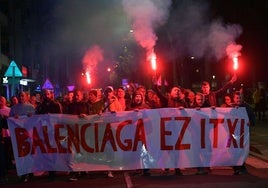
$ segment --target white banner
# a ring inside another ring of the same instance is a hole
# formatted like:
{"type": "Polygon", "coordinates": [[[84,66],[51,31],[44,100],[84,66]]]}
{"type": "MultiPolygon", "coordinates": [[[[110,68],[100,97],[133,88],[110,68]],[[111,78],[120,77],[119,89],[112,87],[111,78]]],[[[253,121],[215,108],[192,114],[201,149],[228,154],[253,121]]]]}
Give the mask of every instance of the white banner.
{"type": "Polygon", "coordinates": [[[243,164],[247,157],[249,152],[249,121],[245,108],[203,108],[199,110],[191,109],[164,108],[159,109],[132,111],[113,113],[105,113],[101,115],[93,115],[83,118],[73,115],[58,114],[36,115],[29,117],[9,118],[8,121],[16,163],[18,176],[24,174],[37,171],[86,171],[109,170],[127,170],[149,168],[178,168],[224,166],[231,166],[243,164]]]}

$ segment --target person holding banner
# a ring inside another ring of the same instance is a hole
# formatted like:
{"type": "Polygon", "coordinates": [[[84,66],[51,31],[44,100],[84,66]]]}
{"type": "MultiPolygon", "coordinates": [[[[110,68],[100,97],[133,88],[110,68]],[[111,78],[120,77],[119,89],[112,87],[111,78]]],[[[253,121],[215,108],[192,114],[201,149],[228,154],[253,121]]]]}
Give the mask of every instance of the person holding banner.
{"type": "MultiPolygon", "coordinates": [[[[73,98],[73,102],[68,105],[68,112],[67,114],[77,115],[81,118],[85,117],[85,116],[89,115],[89,104],[88,106],[87,102],[83,101],[83,92],[80,90],[75,90],[74,93],[73,98]]],[[[81,175],[82,177],[82,172],[71,172],[71,175],[68,180],[72,182],[78,180],[81,175]]]]}
{"type": "Polygon", "coordinates": [[[62,107],[63,114],[64,113],[68,113],[68,108],[69,104],[73,102],[74,91],[73,93],[73,91],[69,91],[68,94],[64,95],[63,100],[61,103],[62,107]]]}
{"type": "Polygon", "coordinates": [[[228,93],[224,95],[224,101],[222,105],[221,103],[221,107],[232,107],[233,105],[232,101],[232,97],[231,94],[228,93]]]}
{"type": "Polygon", "coordinates": [[[104,108],[102,111],[103,112],[112,112],[123,111],[123,107],[122,106],[118,100],[119,99],[115,96],[113,87],[111,86],[107,86],[105,90],[104,91],[104,103],[105,107],[104,108]]]}
{"type": "Polygon", "coordinates": [[[249,118],[250,126],[254,126],[255,124],[256,119],[253,108],[247,103],[243,100],[242,93],[239,91],[235,91],[233,95],[233,107],[245,107],[249,118]]]}
{"type": "Polygon", "coordinates": [[[205,99],[204,104],[205,107],[214,107],[218,106],[217,101],[217,100],[219,96],[224,94],[229,87],[237,80],[237,77],[235,73],[234,75],[229,82],[226,83],[223,87],[218,90],[214,91],[211,91],[211,87],[209,83],[210,82],[204,81],[201,84],[201,93],[205,95],[205,99]]]}
{"type": "MultiPolygon", "coordinates": [[[[101,114],[105,112],[111,112],[122,111],[122,108],[116,97],[114,96],[113,89],[111,86],[107,86],[104,92],[104,96],[105,98],[98,99],[98,91],[93,89],[89,91],[89,113],[90,115],[97,114],[101,114]]],[[[113,178],[114,177],[112,171],[108,171],[107,174],[107,175],[109,178],[113,178]]],[[[111,157],[110,155],[109,157],[111,157]]]]}
{"type": "MultiPolygon", "coordinates": [[[[33,105],[28,102],[28,94],[25,92],[20,92],[18,96],[18,104],[15,105],[11,107],[9,115],[10,117],[19,118],[19,116],[29,116],[29,117],[35,114],[35,109],[33,105]]],[[[31,174],[26,174],[19,177],[19,181],[25,183],[29,181],[29,178],[33,175],[31,174]]]]}
{"type": "MultiPolygon", "coordinates": [[[[253,110],[251,106],[246,103],[242,100],[242,95],[240,91],[235,91],[233,95],[233,107],[245,107],[248,115],[249,119],[250,126],[254,126],[255,124],[255,115],[253,110]]],[[[239,166],[233,166],[234,174],[235,175],[239,175],[248,174],[246,167],[244,162],[243,165],[239,166]]]]}
{"type": "Polygon", "coordinates": [[[159,97],[156,95],[155,91],[154,91],[151,89],[150,88],[147,92],[147,103],[152,109],[156,109],[161,107],[161,103],[159,97]]]}
{"type": "Polygon", "coordinates": [[[147,90],[145,86],[141,85],[140,85],[136,88],[135,92],[138,92],[142,94],[143,100],[143,104],[148,103],[146,96],[147,92],[147,90]]]}
{"type": "Polygon", "coordinates": [[[12,96],[10,100],[9,107],[11,107],[17,104],[18,104],[18,100],[17,96],[12,96]]]}
{"type": "Polygon", "coordinates": [[[7,178],[6,177],[9,167],[10,166],[12,165],[13,155],[11,140],[11,139],[7,123],[7,119],[9,115],[10,111],[10,109],[6,104],[6,98],[2,96],[0,96],[0,184],[3,183],[3,184],[7,182],[7,178]]]}
{"type": "Polygon", "coordinates": [[[62,108],[60,103],[54,100],[53,92],[47,89],[45,89],[44,91],[43,89],[42,102],[37,106],[36,110],[36,114],[40,114],[57,113],[62,113],[62,108]]]}
{"type": "Polygon", "coordinates": [[[123,111],[124,111],[129,108],[131,101],[130,99],[126,98],[126,94],[124,89],[122,86],[118,88],[117,91],[117,97],[119,102],[121,106],[123,111]]]}
{"type": "Polygon", "coordinates": [[[132,100],[130,107],[130,110],[137,110],[146,109],[150,109],[150,106],[146,103],[144,103],[143,95],[144,96],[141,92],[135,91],[137,92],[134,92],[132,100]]]}
{"type": "Polygon", "coordinates": [[[90,90],[88,95],[89,99],[88,98],[89,111],[89,115],[97,114],[101,114],[104,107],[104,102],[102,98],[99,99],[98,97],[98,93],[97,90],[93,89],[91,90],[90,90]]]}
{"type": "MultiPolygon", "coordinates": [[[[160,100],[161,104],[161,107],[164,108],[168,107],[175,108],[187,108],[188,106],[188,105],[185,99],[185,95],[182,90],[184,89],[179,86],[174,86],[171,90],[168,96],[169,97],[165,97],[157,88],[157,86],[155,86],[155,91],[160,100]]],[[[179,168],[175,168],[175,175],[182,175],[181,171],[179,168]]],[[[163,173],[167,174],[169,173],[169,169],[165,169],[165,172],[163,173]]]]}
{"type": "Polygon", "coordinates": [[[35,114],[35,109],[33,105],[29,103],[28,98],[28,94],[25,92],[20,92],[19,95],[18,100],[18,104],[15,105],[11,107],[9,116],[12,117],[18,118],[20,116],[30,116],[34,114],[35,114]]]}
{"type": "MultiPolygon", "coordinates": [[[[209,82],[205,81],[204,80],[201,84],[201,93],[204,97],[204,101],[203,102],[202,107],[210,107],[214,108],[218,106],[217,101],[219,96],[225,94],[227,89],[229,89],[232,84],[237,80],[237,78],[236,74],[234,74],[230,81],[226,83],[223,87],[218,90],[214,91],[211,91],[211,87],[209,82]]],[[[204,168],[203,168],[198,168],[197,174],[205,174],[208,172],[204,171],[204,168]]]]}
{"type": "MultiPolygon", "coordinates": [[[[203,94],[199,92],[198,91],[195,95],[194,105],[190,108],[197,108],[195,109],[199,110],[201,110],[199,109],[204,107],[204,104],[205,98],[203,94]]],[[[206,171],[207,168],[205,167],[197,167],[197,170],[196,175],[205,175],[209,173],[207,172],[211,170],[206,171]]],[[[197,155],[197,157],[201,158],[200,157],[200,156],[197,155]]]]}
{"type": "Polygon", "coordinates": [[[82,117],[86,115],[89,115],[89,107],[87,103],[88,102],[83,101],[83,93],[82,91],[77,89],[77,90],[74,91],[73,100],[73,102],[68,105],[68,110],[67,114],[79,115],[79,117],[82,117]]]}
{"type": "Polygon", "coordinates": [[[204,101],[205,99],[203,94],[198,92],[197,94],[196,92],[195,99],[194,103],[193,108],[199,108],[199,109],[203,107],[204,107],[204,101]]]}
{"type": "MultiPolygon", "coordinates": [[[[54,97],[52,91],[51,91],[47,89],[43,90],[43,99],[41,103],[37,106],[36,110],[36,114],[47,114],[52,113],[59,114],[63,113],[62,112],[61,104],[54,100],[54,97]]],[[[55,171],[49,171],[49,180],[54,181],[55,177],[55,171]]],[[[51,162],[53,163],[55,159],[50,159],[52,160],[51,162]]]]}
{"type": "Polygon", "coordinates": [[[195,93],[189,89],[186,89],[185,92],[185,99],[189,108],[191,108],[195,106],[195,93]]]}
{"type": "MultiPolygon", "coordinates": [[[[137,91],[136,90],[133,94],[132,100],[130,105],[130,109],[127,110],[131,110],[138,111],[144,109],[150,109],[150,106],[148,104],[144,103],[144,101],[143,96],[144,96],[141,92],[137,91]]],[[[145,176],[149,176],[151,175],[150,170],[151,169],[146,168],[144,169],[143,170],[143,171],[142,175],[145,176]]]]}

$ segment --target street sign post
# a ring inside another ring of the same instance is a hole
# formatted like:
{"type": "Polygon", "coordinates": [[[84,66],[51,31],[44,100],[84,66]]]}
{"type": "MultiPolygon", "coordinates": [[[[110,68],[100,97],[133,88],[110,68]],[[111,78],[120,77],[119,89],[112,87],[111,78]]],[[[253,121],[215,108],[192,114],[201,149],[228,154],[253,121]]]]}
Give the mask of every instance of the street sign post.
{"type": "Polygon", "coordinates": [[[20,83],[19,82],[19,80],[22,76],[22,72],[21,71],[15,62],[16,61],[11,61],[11,62],[7,70],[4,75],[4,76],[8,78],[8,83],[11,84],[11,96],[15,95],[15,88],[16,84],[20,83]]]}

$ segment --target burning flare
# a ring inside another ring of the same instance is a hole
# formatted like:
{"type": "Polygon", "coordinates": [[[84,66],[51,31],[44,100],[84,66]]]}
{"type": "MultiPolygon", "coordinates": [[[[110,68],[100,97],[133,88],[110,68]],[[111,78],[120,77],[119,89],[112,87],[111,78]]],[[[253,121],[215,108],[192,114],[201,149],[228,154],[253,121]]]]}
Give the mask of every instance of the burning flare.
{"type": "Polygon", "coordinates": [[[233,69],[236,71],[238,68],[238,57],[233,57],[233,69]]]}
{"type": "Polygon", "coordinates": [[[88,49],[83,57],[82,62],[84,67],[86,79],[87,83],[90,84],[92,83],[92,79],[90,78],[93,78],[93,82],[95,77],[93,73],[96,72],[95,70],[99,62],[103,61],[104,57],[103,56],[103,50],[97,45],[93,45],[92,47],[88,49]]]}
{"type": "Polygon", "coordinates": [[[156,58],[156,54],[153,52],[152,52],[149,57],[151,64],[152,70],[155,71],[156,71],[157,65],[156,58]]]}
{"type": "Polygon", "coordinates": [[[88,84],[91,84],[91,79],[90,72],[88,71],[86,71],[85,75],[86,73],[86,79],[88,84]]]}
{"type": "Polygon", "coordinates": [[[233,61],[233,68],[235,72],[238,68],[238,58],[241,54],[240,52],[242,48],[242,46],[237,44],[232,43],[228,45],[226,49],[226,52],[230,59],[231,58],[233,61]]]}

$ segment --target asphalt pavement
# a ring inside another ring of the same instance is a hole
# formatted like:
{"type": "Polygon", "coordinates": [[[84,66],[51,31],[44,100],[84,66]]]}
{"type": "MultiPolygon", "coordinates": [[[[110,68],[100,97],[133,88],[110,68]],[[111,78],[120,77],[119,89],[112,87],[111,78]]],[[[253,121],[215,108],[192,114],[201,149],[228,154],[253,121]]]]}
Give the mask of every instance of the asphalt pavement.
{"type": "Polygon", "coordinates": [[[235,188],[239,187],[248,188],[268,188],[268,115],[264,121],[257,120],[256,125],[250,128],[250,153],[246,161],[246,166],[249,174],[243,175],[233,175],[233,169],[230,167],[219,167],[211,168],[210,174],[204,175],[196,175],[196,169],[182,169],[183,176],[175,176],[173,168],[169,174],[163,174],[163,170],[160,169],[156,170],[151,170],[151,176],[143,176],[135,171],[129,171],[125,172],[121,171],[114,172],[114,178],[108,178],[106,172],[91,172],[81,177],[77,182],[68,182],[68,175],[65,173],[57,173],[57,178],[53,181],[49,181],[46,174],[35,176],[26,183],[19,183],[15,170],[11,170],[8,175],[8,182],[5,184],[1,184],[1,187],[16,188],[18,187],[23,188],[28,188],[59,187],[69,188],[94,187],[102,188],[107,187],[120,187],[135,188],[160,187],[158,188],[167,187],[175,187],[192,188],[196,187],[201,188],[209,188],[214,187],[221,188],[235,188]]]}
{"type": "Polygon", "coordinates": [[[267,162],[268,162],[268,114],[264,120],[256,120],[256,125],[251,127],[250,128],[250,155],[257,157],[267,162]]]}

